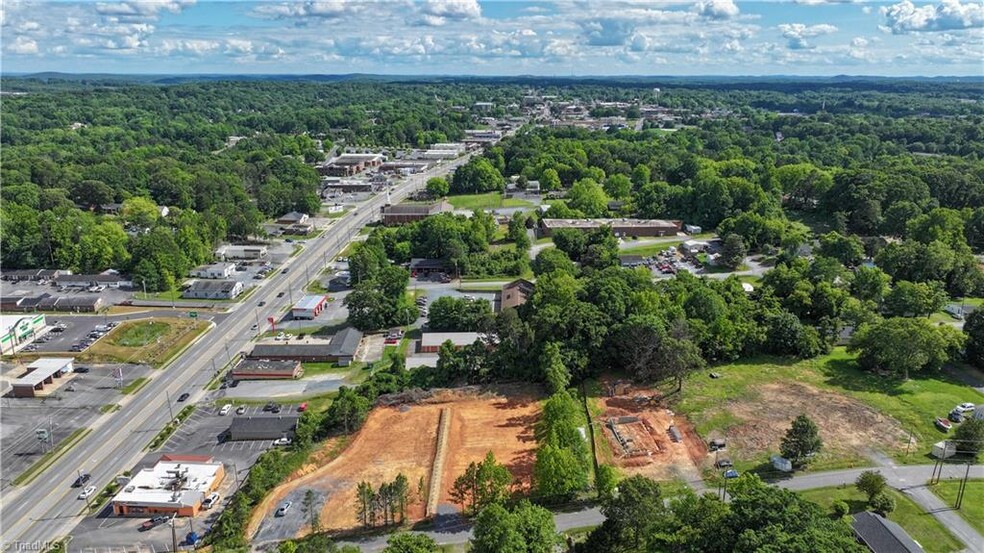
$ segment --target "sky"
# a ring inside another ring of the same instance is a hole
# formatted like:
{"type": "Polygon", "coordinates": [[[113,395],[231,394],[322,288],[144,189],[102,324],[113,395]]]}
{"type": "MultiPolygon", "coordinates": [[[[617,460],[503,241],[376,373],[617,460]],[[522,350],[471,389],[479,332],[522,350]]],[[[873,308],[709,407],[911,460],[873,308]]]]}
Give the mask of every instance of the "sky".
{"type": "Polygon", "coordinates": [[[932,2],[844,0],[647,0],[504,1],[500,0],[333,0],[313,1],[139,0],[72,1],[2,0],[0,11],[0,69],[5,73],[56,71],[75,73],[377,74],[422,75],[799,75],[984,76],[984,0],[936,0],[932,2]]]}

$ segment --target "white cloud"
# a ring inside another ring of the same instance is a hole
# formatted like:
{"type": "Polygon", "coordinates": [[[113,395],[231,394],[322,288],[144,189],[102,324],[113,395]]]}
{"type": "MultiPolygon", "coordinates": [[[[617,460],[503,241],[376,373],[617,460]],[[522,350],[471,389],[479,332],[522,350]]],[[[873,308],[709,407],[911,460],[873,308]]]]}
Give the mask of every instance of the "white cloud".
{"type": "Polygon", "coordinates": [[[806,39],[837,32],[837,27],[827,24],[807,25],[799,23],[792,24],[781,24],[777,27],[781,32],[783,37],[787,39],[787,45],[789,49],[799,50],[814,48],[806,39]]]}
{"type": "Polygon", "coordinates": [[[220,43],[212,40],[196,39],[166,39],[161,42],[160,51],[166,55],[170,55],[176,53],[200,56],[216,51],[220,48],[220,43]]]}
{"type": "Polygon", "coordinates": [[[699,15],[713,19],[729,19],[737,16],[740,10],[733,0],[699,0],[695,7],[699,15]]]}
{"type": "Polygon", "coordinates": [[[866,47],[869,43],[869,41],[863,37],[856,37],[852,40],[851,44],[853,47],[860,48],[866,47]]]}
{"type": "Polygon", "coordinates": [[[23,55],[38,54],[39,50],[37,42],[24,36],[18,36],[13,42],[8,44],[5,50],[10,53],[23,55]]]}
{"type": "Polygon", "coordinates": [[[351,0],[321,0],[313,1],[309,0],[304,2],[287,2],[257,6],[251,13],[258,16],[276,19],[298,18],[302,19],[306,18],[337,19],[362,11],[368,5],[351,0]]]}
{"type": "Polygon", "coordinates": [[[605,18],[581,22],[583,33],[587,40],[587,44],[594,46],[620,46],[626,43],[634,30],[630,22],[624,20],[611,18],[605,18]]]}
{"type": "Polygon", "coordinates": [[[113,3],[97,3],[95,7],[96,12],[103,15],[123,17],[145,17],[156,18],[161,11],[167,11],[173,13],[179,13],[183,8],[194,4],[196,0],[128,0],[123,2],[113,3]]]}
{"type": "Polygon", "coordinates": [[[462,21],[481,18],[481,7],[476,0],[428,0],[420,6],[419,15],[416,19],[411,20],[412,24],[425,26],[438,27],[443,26],[451,21],[462,21]]]}
{"type": "Polygon", "coordinates": [[[917,7],[909,0],[904,0],[897,4],[881,8],[881,12],[885,17],[888,29],[894,34],[904,34],[912,32],[935,31],[951,31],[964,29],[984,27],[984,3],[977,1],[972,1],[965,4],[958,0],[943,0],[940,4],[917,7]]]}

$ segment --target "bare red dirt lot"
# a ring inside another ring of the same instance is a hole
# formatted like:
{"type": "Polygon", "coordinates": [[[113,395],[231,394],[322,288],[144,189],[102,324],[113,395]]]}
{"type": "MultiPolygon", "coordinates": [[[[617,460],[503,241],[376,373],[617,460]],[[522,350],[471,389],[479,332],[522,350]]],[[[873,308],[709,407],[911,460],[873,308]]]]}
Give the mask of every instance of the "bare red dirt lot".
{"type": "MultiPolygon", "coordinates": [[[[280,502],[295,490],[308,488],[324,493],[327,498],[321,510],[321,525],[328,530],[346,530],[356,526],[356,488],[359,482],[366,481],[377,487],[382,483],[391,481],[401,472],[408,478],[412,491],[408,519],[422,520],[436,452],[438,428],[441,409],[451,408],[451,419],[441,482],[440,503],[450,503],[449,492],[454,480],[471,462],[481,460],[491,449],[499,462],[507,466],[523,487],[529,485],[535,447],[534,428],[540,412],[539,399],[526,388],[498,387],[493,389],[446,390],[402,404],[374,408],[361,429],[337,457],[320,466],[307,466],[271,492],[254,512],[246,535],[252,535],[263,520],[267,520],[280,502]],[[421,478],[425,485],[422,495],[417,492],[421,478]]],[[[298,534],[306,534],[310,528],[304,527],[298,534]]]]}
{"type": "Polygon", "coordinates": [[[688,481],[699,478],[699,468],[707,456],[706,446],[685,416],[675,414],[664,406],[655,391],[643,387],[619,385],[615,396],[594,398],[595,411],[594,418],[597,450],[600,463],[611,464],[628,474],[639,474],[661,480],[680,478],[688,481]],[[673,439],[670,432],[670,426],[675,427],[680,437],[679,442],[673,439]]]}

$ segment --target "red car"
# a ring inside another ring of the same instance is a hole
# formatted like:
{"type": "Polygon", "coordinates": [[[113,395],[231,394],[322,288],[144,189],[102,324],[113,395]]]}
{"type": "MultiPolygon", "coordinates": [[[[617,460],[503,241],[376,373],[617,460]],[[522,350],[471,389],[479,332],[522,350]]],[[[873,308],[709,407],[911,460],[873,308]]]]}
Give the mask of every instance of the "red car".
{"type": "Polygon", "coordinates": [[[303,412],[307,410],[308,408],[308,404],[307,402],[303,402],[298,406],[297,411],[299,412],[303,412]]]}
{"type": "Polygon", "coordinates": [[[944,432],[947,432],[952,429],[952,423],[945,418],[940,417],[935,419],[935,424],[938,428],[944,432]]]}

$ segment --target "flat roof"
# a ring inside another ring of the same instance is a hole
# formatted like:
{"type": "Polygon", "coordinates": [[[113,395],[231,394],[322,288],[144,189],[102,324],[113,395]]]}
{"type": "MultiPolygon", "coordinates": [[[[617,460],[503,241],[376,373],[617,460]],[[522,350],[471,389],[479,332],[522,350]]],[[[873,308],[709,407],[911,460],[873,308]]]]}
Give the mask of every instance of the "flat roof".
{"type": "Polygon", "coordinates": [[[24,386],[29,385],[33,387],[41,383],[46,379],[61,371],[74,362],[74,358],[39,358],[26,367],[32,371],[13,381],[13,386],[24,386]]]}
{"type": "Polygon", "coordinates": [[[298,369],[301,361],[291,360],[246,359],[242,359],[232,370],[233,374],[239,373],[258,374],[291,374],[298,369]]]}
{"type": "Polygon", "coordinates": [[[614,227],[623,227],[627,226],[644,228],[648,227],[661,228],[679,228],[682,223],[679,221],[674,221],[658,219],[644,219],[617,218],[613,219],[542,219],[542,224],[550,228],[594,228],[607,225],[614,227]]]}
{"type": "Polygon", "coordinates": [[[428,347],[439,346],[446,341],[450,341],[457,346],[463,346],[472,344],[483,336],[483,333],[473,332],[427,332],[422,334],[421,343],[422,347],[428,347]]]}
{"type": "Polygon", "coordinates": [[[295,303],[292,309],[313,310],[325,302],[325,295],[304,295],[299,301],[295,303]]]}
{"type": "Polygon", "coordinates": [[[335,334],[329,345],[328,352],[330,356],[354,356],[363,337],[363,333],[355,328],[348,327],[335,334]]]}
{"type": "Polygon", "coordinates": [[[206,463],[182,461],[178,462],[162,460],[152,467],[145,468],[136,473],[118,494],[114,497],[113,502],[143,505],[175,507],[192,506],[200,502],[211,489],[222,467],[221,463],[206,463]]]}
{"type": "Polygon", "coordinates": [[[189,286],[188,290],[195,291],[232,291],[239,282],[234,280],[196,280],[189,286]]]}
{"type": "Polygon", "coordinates": [[[292,358],[305,357],[326,357],[330,356],[330,342],[310,343],[300,343],[292,342],[287,344],[281,343],[259,343],[254,346],[249,356],[253,358],[278,357],[292,358]]]}

